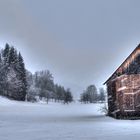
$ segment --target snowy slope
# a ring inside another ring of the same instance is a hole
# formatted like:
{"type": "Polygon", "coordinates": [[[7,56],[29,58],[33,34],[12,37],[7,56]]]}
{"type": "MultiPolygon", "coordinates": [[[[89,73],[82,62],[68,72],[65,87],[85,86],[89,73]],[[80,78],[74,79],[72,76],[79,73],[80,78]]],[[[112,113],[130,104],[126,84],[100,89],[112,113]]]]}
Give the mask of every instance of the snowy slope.
{"type": "Polygon", "coordinates": [[[16,103],[15,102],[15,101],[10,100],[4,97],[1,97],[0,95],[0,106],[8,106],[16,103]]]}
{"type": "Polygon", "coordinates": [[[60,104],[54,103],[50,103],[49,105],[45,104],[40,104],[36,103],[36,104],[20,102],[16,102],[5,99],[0,97],[0,140],[118,140],[122,140],[126,139],[129,140],[133,139],[138,140],[140,139],[140,121],[134,121],[116,120],[105,116],[99,112],[100,107],[101,105],[90,104],[86,105],[78,103],[67,105],[60,104]]]}

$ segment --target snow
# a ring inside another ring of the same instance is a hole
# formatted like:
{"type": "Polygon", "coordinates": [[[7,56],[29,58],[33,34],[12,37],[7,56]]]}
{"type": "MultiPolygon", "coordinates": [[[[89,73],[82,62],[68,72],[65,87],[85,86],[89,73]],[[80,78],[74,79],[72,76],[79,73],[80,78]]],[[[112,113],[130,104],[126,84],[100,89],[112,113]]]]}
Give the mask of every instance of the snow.
{"type": "Polygon", "coordinates": [[[135,120],[116,120],[112,118],[104,116],[99,110],[102,105],[98,104],[87,104],[73,103],[69,105],[64,105],[60,103],[52,103],[48,104],[41,103],[37,103],[17,102],[8,100],[4,98],[0,97],[0,140],[119,140],[125,140],[123,139],[132,140],[132,139],[139,140],[140,138],[140,120],[133,121],[135,120]]]}
{"type": "Polygon", "coordinates": [[[1,106],[8,106],[16,103],[15,102],[15,101],[10,100],[6,98],[0,96],[0,109],[3,108],[1,106]]]}

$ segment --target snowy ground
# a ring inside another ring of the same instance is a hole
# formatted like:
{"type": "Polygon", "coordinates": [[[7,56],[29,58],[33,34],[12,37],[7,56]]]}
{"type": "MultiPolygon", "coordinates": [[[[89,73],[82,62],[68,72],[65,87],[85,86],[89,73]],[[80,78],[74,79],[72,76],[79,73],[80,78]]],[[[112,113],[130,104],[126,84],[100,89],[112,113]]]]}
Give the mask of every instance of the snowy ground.
{"type": "Polygon", "coordinates": [[[118,120],[113,119],[105,116],[98,111],[100,105],[89,104],[87,105],[77,103],[69,105],[66,105],[51,103],[49,105],[43,104],[37,104],[18,102],[11,101],[4,99],[0,97],[0,140],[123,140],[125,139],[130,140],[134,139],[135,140],[140,140],[140,121],[118,120]]]}

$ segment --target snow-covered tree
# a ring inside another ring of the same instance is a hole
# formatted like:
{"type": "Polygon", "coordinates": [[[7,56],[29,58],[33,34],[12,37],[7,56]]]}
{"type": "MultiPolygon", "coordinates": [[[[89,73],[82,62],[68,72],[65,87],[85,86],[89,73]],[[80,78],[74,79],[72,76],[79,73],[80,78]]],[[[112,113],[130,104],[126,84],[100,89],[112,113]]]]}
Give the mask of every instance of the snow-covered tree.
{"type": "Polygon", "coordinates": [[[26,89],[26,71],[25,69],[23,60],[21,54],[19,54],[18,56],[17,51],[14,47],[12,47],[8,44],[6,44],[4,49],[0,51],[1,56],[0,61],[0,84],[1,90],[0,94],[16,100],[23,100],[24,102],[25,98],[26,94],[27,94],[26,89]]]}
{"type": "Polygon", "coordinates": [[[25,67],[24,60],[20,52],[17,51],[14,47],[9,45],[10,44],[6,44],[4,49],[0,50],[0,95],[16,100],[20,100],[24,101],[26,99],[33,102],[37,100],[37,95],[40,99],[44,99],[48,102],[50,99],[54,99],[55,101],[59,101],[70,102],[72,99],[72,95],[70,91],[71,90],[65,90],[64,86],[59,86],[54,84],[53,77],[49,70],[45,70],[36,72],[33,75],[31,72],[27,71],[25,67]]]}
{"type": "Polygon", "coordinates": [[[6,44],[4,49],[2,50],[1,51],[2,56],[4,65],[8,64],[9,59],[8,61],[9,57],[10,48],[9,44],[6,44]]]}
{"type": "Polygon", "coordinates": [[[49,92],[53,92],[54,90],[54,86],[53,77],[49,70],[43,70],[45,71],[36,72],[35,75],[35,87],[40,89],[40,91],[39,95],[40,99],[45,98],[45,97],[49,98],[48,93],[49,92]]]}
{"type": "Polygon", "coordinates": [[[27,92],[27,86],[26,71],[24,61],[22,55],[21,57],[21,53],[19,53],[18,56],[18,58],[16,66],[17,74],[17,78],[21,81],[22,85],[21,90],[21,94],[23,95],[23,99],[21,100],[25,100],[25,99],[27,92]]]}

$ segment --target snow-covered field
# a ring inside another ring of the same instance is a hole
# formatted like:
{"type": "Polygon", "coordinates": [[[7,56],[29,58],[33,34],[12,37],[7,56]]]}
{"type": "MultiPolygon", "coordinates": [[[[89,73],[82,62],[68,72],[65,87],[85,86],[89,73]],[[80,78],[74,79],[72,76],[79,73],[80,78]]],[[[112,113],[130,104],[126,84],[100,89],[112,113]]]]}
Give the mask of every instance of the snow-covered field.
{"type": "Polygon", "coordinates": [[[78,103],[67,105],[52,103],[48,104],[50,105],[38,103],[34,104],[30,103],[18,102],[10,101],[6,99],[0,97],[0,140],[126,140],[140,140],[140,121],[118,120],[113,119],[105,116],[101,114],[99,110],[101,105],[88,104],[88,105],[78,103]]]}

